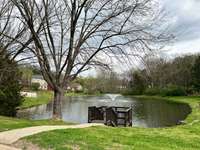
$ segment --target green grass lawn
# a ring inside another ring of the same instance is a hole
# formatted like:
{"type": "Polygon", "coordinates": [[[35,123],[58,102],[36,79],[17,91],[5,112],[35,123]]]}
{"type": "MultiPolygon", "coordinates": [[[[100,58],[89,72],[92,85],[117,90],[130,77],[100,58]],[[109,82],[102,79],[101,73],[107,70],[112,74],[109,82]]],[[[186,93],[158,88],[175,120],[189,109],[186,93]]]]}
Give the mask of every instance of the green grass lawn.
{"type": "Polygon", "coordinates": [[[53,92],[47,91],[40,91],[36,93],[39,95],[35,98],[31,97],[25,97],[23,102],[21,106],[18,108],[22,109],[29,108],[31,107],[40,105],[49,103],[53,98],[53,92]]]}
{"type": "MultiPolygon", "coordinates": [[[[74,149],[89,150],[136,150],[196,150],[200,150],[200,106],[199,108],[200,97],[168,97],[163,99],[165,100],[188,103],[192,107],[192,112],[186,120],[186,125],[183,125],[166,128],[156,128],[152,129],[148,128],[135,128],[137,127],[129,128],[123,128],[101,127],[94,127],[83,129],[73,129],[59,130],[48,132],[43,133],[29,137],[25,138],[28,141],[38,145],[43,148],[49,149],[62,150],[74,149]]],[[[146,99],[150,97],[143,96],[142,98],[146,99]]],[[[156,98],[155,96],[150,98],[156,98]]]]}
{"type": "Polygon", "coordinates": [[[6,117],[0,116],[0,132],[3,131],[14,129],[22,128],[27,127],[35,126],[44,125],[62,125],[71,124],[69,123],[63,122],[63,121],[47,120],[40,120],[36,121],[30,120],[21,119],[6,117]]]}

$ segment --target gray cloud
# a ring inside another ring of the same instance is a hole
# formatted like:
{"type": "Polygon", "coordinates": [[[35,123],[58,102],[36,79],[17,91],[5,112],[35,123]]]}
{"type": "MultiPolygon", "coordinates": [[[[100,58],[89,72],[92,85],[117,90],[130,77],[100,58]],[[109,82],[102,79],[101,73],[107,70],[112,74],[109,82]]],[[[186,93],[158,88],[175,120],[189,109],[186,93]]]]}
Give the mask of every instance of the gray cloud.
{"type": "Polygon", "coordinates": [[[168,22],[169,21],[170,22],[173,33],[178,36],[177,37],[179,42],[184,42],[186,41],[200,39],[200,1],[198,0],[164,0],[163,5],[168,14],[169,18],[168,22]]]}

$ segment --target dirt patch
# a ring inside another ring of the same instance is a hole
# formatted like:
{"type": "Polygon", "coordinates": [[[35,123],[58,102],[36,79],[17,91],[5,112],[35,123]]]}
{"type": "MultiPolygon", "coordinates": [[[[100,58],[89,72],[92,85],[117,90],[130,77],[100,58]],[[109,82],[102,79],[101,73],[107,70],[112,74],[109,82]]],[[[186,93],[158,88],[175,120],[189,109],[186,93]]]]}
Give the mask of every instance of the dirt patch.
{"type": "Polygon", "coordinates": [[[75,150],[80,150],[80,147],[77,145],[67,145],[63,147],[66,147],[64,148],[75,150]]]}
{"type": "MultiPolygon", "coordinates": [[[[14,147],[19,148],[23,150],[46,150],[39,147],[39,146],[25,140],[20,140],[13,144],[14,147]]],[[[49,148],[48,150],[50,150],[49,148]]]]}
{"type": "Polygon", "coordinates": [[[114,144],[110,147],[107,147],[106,150],[120,150],[124,148],[124,146],[120,144],[116,143],[114,144]]]}

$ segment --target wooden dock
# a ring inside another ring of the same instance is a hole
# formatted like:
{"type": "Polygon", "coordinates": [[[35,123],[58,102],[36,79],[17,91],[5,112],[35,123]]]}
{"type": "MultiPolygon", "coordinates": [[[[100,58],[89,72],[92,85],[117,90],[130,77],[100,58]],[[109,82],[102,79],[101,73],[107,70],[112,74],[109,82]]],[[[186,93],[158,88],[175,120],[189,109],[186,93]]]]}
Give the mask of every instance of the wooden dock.
{"type": "Polygon", "coordinates": [[[132,126],[132,108],[130,107],[109,107],[105,106],[99,107],[93,106],[88,108],[88,123],[103,123],[108,126],[118,127],[120,126],[129,127],[127,126],[132,126]]]}

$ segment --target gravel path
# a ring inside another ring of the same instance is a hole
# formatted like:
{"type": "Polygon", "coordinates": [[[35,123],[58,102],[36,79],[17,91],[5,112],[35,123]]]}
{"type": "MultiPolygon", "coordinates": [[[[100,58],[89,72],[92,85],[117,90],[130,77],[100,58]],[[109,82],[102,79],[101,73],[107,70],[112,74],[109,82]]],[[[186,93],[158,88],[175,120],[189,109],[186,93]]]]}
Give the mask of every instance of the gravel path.
{"type": "Polygon", "coordinates": [[[7,146],[5,146],[5,145],[10,145],[14,143],[20,139],[24,137],[36,134],[47,131],[55,130],[60,129],[70,129],[81,128],[85,128],[95,126],[105,126],[102,124],[90,123],[92,124],[87,124],[73,125],[55,126],[42,126],[30,127],[19,129],[12,130],[3,132],[0,132],[0,146],[0,150],[18,150],[20,149],[17,149],[10,147],[11,149],[7,146]],[[4,145],[1,145],[2,144],[6,144],[4,145]]]}
{"type": "Polygon", "coordinates": [[[1,145],[0,143],[0,150],[22,150],[20,149],[19,149],[5,145],[1,145]]]}

